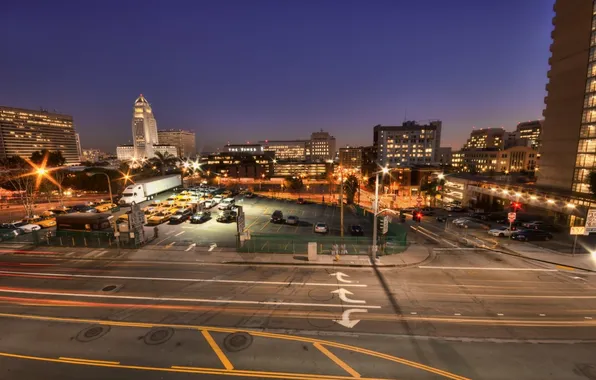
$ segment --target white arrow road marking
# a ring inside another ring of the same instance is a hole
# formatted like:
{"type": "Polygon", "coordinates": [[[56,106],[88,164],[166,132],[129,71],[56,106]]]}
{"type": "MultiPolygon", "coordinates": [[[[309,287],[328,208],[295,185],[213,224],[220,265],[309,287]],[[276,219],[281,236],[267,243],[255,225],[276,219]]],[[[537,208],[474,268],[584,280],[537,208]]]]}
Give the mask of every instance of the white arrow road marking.
{"type": "MultiPolygon", "coordinates": [[[[234,300],[218,299],[186,298],[160,297],[135,296],[117,295],[78,293],[49,292],[41,291],[16,290],[4,289],[0,289],[1,293],[24,294],[29,294],[50,296],[67,297],[96,298],[146,300],[157,301],[161,302],[166,301],[178,302],[201,303],[234,304],[239,304],[285,306],[298,306],[317,307],[342,308],[345,306],[340,304],[316,303],[311,303],[271,301],[234,300]]],[[[362,308],[371,309],[380,309],[382,306],[363,305],[362,308]]]]}
{"type": "Polygon", "coordinates": [[[343,279],[344,275],[345,277],[349,277],[349,275],[347,275],[341,272],[330,273],[331,276],[335,276],[337,280],[346,283],[352,283],[352,281],[347,280],[343,279]]]}
{"type": "MultiPolygon", "coordinates": [[[[204,283],[219,283],[242,284],[282,285],[289,286],[311,286],[334,287],[338,284],[327,283],[303,282],[267,281],[240,280],[222,279],[210,279],[188,278],[154,277],[126,276],[96,275],[61,273],[32,272],[14,271],[4,271],[0,270],[0,278],[2,274],[9,274],[30,275],[51,277],[74,278],[114,279],[115,280],[134,280],[157,281],[189,282],[204,283]]],[[[345,287],[366,287],[366,285],[358,284],[346,284],[345,287]]]]}
{"type": "Polygon", "coordinates": [[[196,243],[192,243],[185,251],[189,251],[196,246],[196,243]]]}
{"type": "Polygon", "coordinates": [[[175,246],[175,242],[172,242],[168,244],[167,243],[166,248],[169,248],[173,246],[174,244],[175,246]]]}
{"type": "Polygon", "coordinates": [[[342,314],[342,319],[340,320],[332,320],[335,322],[345,327],[349,328],[353,328],[356,324],[360,322],[360,320],[350,320],[350,315],[353,313],[366,313],[368,309],[346,309],[342,314]]]}
{"type": "Polygon", "coordinates": [[[213,250],[213,249],[217,247],[217,244],[215,243],[211,243],[209,248],[208,250],[209,252],[213,250]]]}
{"type": "Polygon", "coordinates": [[[353,295],[353,293],[345,289],[341,288],[338,289],[330,292],[333,294],[338,294],[340,299],[344,302],[351,303],[358,303],[363,304],[367,302],[364,300],[356,300],[350,299],[345,295],[353,295]]]}

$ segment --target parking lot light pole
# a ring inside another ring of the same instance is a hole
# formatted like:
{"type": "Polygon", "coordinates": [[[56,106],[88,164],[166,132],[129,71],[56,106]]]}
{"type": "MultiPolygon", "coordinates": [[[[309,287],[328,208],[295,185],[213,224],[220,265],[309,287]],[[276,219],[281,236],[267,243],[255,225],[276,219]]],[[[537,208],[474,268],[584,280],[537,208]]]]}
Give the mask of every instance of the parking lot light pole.
{"type": "Polygon", "coordinates": [[[388,174],[389,170],[386,166],[380,171],[376,171],[375,191],[375,195],[373,209],[373,238],[372,255],[373,263],[376,258],[377,248],[377,227],[378,205],[378,199],[379,177],[379,173],[388,174]]]}

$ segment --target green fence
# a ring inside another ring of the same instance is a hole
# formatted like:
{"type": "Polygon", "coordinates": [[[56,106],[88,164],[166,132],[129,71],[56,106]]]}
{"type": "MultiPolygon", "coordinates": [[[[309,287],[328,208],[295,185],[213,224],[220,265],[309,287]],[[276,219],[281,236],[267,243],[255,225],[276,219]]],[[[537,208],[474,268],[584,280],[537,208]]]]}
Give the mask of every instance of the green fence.
{"type": "MultiPolygon", "coordinates": [[[[240,252],[263,253],[298,254],[304,254],[308,253],[308,243],[313,242],[317,243],[317,252],[320,254],[331,254],[337,252],[341,254],[356,255],[368,255],[371,253],[372,239],[365,237],[347,236],[343,237],[335,236],[320,236],[268,234],[251,234],[251,239],[240,243],[236,250],[240,252]]],[[[379,251],[379,255],[400,253],[404,251],[407,245],[404,234],[404,238],[399,238],[391,236],[386,236],[380,240],[379,251]]]]}
{"type": "Polygon", "coordinates": [[[25,234],[17,235],[11,230],[0,229],[0,238],[2,243],[7,244],[25,244],[39,246],[83,247],[98,248],[117,248],[119,243],[120,248],[138,248],[134,241],[127,238],[118,241],[112,232],[92,231],[93,232],[79,231],[58,231],[40,230],[25,234]]]}

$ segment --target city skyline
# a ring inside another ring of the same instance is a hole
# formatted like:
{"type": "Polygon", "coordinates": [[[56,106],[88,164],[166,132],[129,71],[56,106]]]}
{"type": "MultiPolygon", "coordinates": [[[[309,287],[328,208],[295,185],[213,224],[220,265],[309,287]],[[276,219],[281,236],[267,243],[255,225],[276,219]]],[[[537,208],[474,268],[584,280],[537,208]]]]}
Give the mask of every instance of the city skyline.
{"type": "Polygon", "coordinates": [[[35,109],[41,107],[73,115],[84,146],[113,150],[115,143],[129,142],[129,99],[143,92],[159,110],[160,126],[165,129],[187,129],[196,131],[199,151],[219,147],[228,141],[287,140],[305,137],[294,131],[326,129],[338,138],[338,146],[371,144],[373,125],[395,125],[407,120],[441,119],[445,127],[444,145],[461,146],[471,128],[500,127],[511,130],[518,122],[541,118],[546,77],[552,2],[502,2],[479,7],[462,0],[469,5],[463,13],[439,2],[429,12],[428,7],[380,2],[371,7],[353,3],[340,8],[330,4],[310,4],[260,2],[248,7],[236,2],[235,8],[214,4],[186,4],[187,16],[157,7],[143,8],[131,19],[117,15],[131,10],[134,5],[114,5],[113,30],[95,33],[107,11],[100,8],[83,18],[71,17],[62,25],[48,24],[48,14],[68,15],[81,9],[76,3],[49,8],[42,5],[33,10],[13,4],[1,18],[8,26],[22,32],[7,44],[19,55],[0,63],[2,70],[11,74],[0,92],[0,105],[35,109]],[[76,68],[68,63],[69,55],[50,54],[48,61],[31,59],[23,46],[48,39],[56,51],[72,52],[77,58],[76,68]],[[146,42],[138,43],[133,30],[158,13],[171,17],[179,22],[160,22],[160,28],[146,32],[146,42]],[[14,23],[26,13],[34,29],[44,30],[42,36],[14,23]],[[357,36],[349,31],[353,22],[363,26],[357,36]],[[311,20],[308,30],[299,27],[303,18],[311,20]],[[257,37],[247,37],[243,31],[254,30],[257,37]],[[82,30],[80,35],[69,33],[73,27],[82,30]],[[190,19],[198,17],[196,29],[190,19]]]}

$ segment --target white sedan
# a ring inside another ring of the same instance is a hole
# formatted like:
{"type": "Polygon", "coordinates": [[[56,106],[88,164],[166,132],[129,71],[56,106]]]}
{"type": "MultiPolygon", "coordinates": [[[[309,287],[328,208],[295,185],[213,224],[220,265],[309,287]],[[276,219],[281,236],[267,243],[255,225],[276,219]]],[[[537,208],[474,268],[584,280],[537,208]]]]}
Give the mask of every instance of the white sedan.
{"type": "Polygon", "coordinates": [[[39,225],[35,224],[31,224],[24,222],[17,222],[11,224],[16,228],[20,229],[24,232],[27,233],[31,233],[34,231],[40,230],[41,228],[39,225]]]}
{"type": "Polygon", "coordinates": [[[510,237],[513,232],[516,232],[508,227],[499,227],[501,228],[491,229],[488,232],[489,235],[500,237],[510,237]]]}
{"type": "Polygon", "coordinates": [[[325,223],[319,222],[320,223],[316,223],[314,227],[314,232],[317,233],[321,233],[325,234],[329,232],[329,228],[328,227],[325,223]]]}

